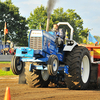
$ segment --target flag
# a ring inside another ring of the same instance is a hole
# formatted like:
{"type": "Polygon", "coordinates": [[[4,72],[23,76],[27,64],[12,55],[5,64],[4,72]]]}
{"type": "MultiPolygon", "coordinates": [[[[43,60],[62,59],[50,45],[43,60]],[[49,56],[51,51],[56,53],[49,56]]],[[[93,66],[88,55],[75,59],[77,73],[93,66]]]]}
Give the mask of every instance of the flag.
{"type": "Polygon", "coordinates": [[[98,41],[94,38],[93,34],[92,36],[90,32],[89,31],[88,40],[91,41],[93,43],[97,43],[98,41]]]}
{"type": "Polygon", "coordinates": [[[7,26],[5,21],[4,31],[4,35],[6,35],[8,32],[7,26]]]}

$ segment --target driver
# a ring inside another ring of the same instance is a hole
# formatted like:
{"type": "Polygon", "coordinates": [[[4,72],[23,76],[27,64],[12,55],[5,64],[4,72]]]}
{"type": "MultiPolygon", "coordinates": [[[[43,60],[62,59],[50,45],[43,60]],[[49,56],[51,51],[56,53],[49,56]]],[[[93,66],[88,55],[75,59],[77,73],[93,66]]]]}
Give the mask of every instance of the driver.
{"type": "Polygon", "coordinates": [[[58,44],[62,47],[64,42],[65,34],[64,29],[59,29],[59,32],[58,29],[58,25],[56,24],[53,25],[53,30],[55,33],[57,37],[55,42],[57,43],[55,44],[58,44]],[[59,42],[60,43],[58,43],[58,42],[59,42]]]}
{"type": "Polygon", "coordinates": [[[55,33],[57,37],[59,34],[58,30],[58,26],[59,25],[55,24],[53,26],[53,30],[55,33]]]}

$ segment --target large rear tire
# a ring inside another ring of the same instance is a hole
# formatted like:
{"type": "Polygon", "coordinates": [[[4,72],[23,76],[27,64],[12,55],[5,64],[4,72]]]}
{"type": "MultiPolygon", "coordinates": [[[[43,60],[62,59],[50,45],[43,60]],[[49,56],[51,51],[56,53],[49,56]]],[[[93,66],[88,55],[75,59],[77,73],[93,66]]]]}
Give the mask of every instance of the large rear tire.
{"type": "Polygon", "coordinates": [[[65,80],[67,85],[69,89],[87,89],[88,85],[89,85],[90,75],[91,62],[90,61],[90,56],[89,52],[87,48],[80,46],[75,47],[70,53],[67,53],[66,59],[66,63],[69,67],[69,71],[68,69],[69,74],[65,74],[65,80]]]}
{"type": "Polygon", "coordinates": [[[43,71],[42,69],[42,71],[34,69],[33,68],[33,72],[30,72],[29,69],[30,64],[28,61],[25,65],[25,72],[26,78],[25,76],[26,80],[26,83],[31,87],[36,87],[34,88],[43,87],[48,87],[49,81],[50,83],[49,76],[49,75],[47,71],[45,70],[43,71]]]}

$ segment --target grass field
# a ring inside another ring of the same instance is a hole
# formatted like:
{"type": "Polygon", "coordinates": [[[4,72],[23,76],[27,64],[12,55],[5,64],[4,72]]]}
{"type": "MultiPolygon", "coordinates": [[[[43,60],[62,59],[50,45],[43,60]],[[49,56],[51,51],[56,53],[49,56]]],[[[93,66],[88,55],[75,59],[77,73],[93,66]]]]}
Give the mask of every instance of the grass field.
{"type": "Polygon", "coordinates": [[[6,63],[11,64],[11,62],[0,62],[0,63],[4,64],[8,64],[6,63]]]}
{"type": "MultiPolygon", "coordinates": [[[[8,76],[13,75],[14,75],[12,71],[13,70],[7,71],[3,71],[1,68],[0,70],[0,76],[5,76],[10,75],[8,76]]],[[[11,64],[11,62],[0,62],[0,64],[11,64]]]]}
{"type": "Polygon", "coordinates": [[[10,77],[10,75],[14,75],[12,71],[10,70],[11,71],[6,71],[0,70],[0,76],[5,76],[9,75],[10,77]]]}

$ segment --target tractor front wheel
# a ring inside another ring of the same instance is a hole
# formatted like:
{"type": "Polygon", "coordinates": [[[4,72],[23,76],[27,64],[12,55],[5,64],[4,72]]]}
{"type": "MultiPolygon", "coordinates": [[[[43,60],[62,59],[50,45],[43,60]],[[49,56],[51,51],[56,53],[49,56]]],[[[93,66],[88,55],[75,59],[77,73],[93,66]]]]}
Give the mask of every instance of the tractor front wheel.
{"type": "Polygon", "coordinates": [[[49,76],[49,75],[47,71],[45,70],[39,70],[33,69],[33,72],[30,72],[29,69],[30,64],[28,61],[25,65],[25,72],[26,78],[25,76],[26,80],[26,83],[31,87],[37,87],[35,88],[42,87],[48,87],[49,81],[50,83],[49,76]]]}
{"type": "Polygon", "coordinates": [[[50,57],[49,57],[47,66],[49,75],[54,76],[57,74],[59,65],[58,57],[55,55],[50,55],[50,57]]]}
{"type": "Polygon", "coordinates": [[[17,75],[21,74],[23,67],[23,62],[20,61],[20,57],[13,56],[11,62],[11,69],[14,74],[17,75]]]}

